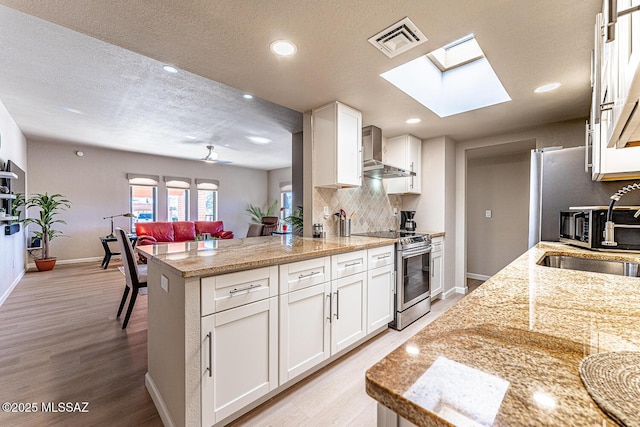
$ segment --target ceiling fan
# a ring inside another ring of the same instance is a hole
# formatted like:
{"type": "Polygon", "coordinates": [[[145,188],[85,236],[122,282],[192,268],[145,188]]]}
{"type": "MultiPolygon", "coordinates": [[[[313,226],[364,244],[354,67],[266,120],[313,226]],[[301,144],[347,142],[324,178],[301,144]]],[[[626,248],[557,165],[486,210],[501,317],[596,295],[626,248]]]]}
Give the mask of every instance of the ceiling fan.
{"type": "Polygon", "coordinates": [[[208,152],[206,156],[203,158],[201,160],[207,163],[212,163],[225,164],[232,163],[231,161],[225,160],[220,160],[218,159],[219,155],[214,150],[214,146],[212,145],[207,145],[208,152]]]}

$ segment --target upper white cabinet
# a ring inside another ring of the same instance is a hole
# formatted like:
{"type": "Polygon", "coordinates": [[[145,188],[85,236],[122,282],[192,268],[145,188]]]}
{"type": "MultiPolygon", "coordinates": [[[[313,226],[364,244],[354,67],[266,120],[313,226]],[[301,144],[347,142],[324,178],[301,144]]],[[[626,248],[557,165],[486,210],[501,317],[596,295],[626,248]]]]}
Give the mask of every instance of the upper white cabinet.
{"type": "MultiPolygon", "coordinates": [[[[640,146],[621,149],[616,149],[616,141],[622,141],[619,137],[624,136],[625,143],[617,146],[625,146],[628,142],[640,137],[631,131],[638,126],[633,124],[635,120],[640,121],[640,108],[637,108],[637,102],[640,95],[640,82],[637,76],[639,49],[640,40],[636,40],[640,31],[640,26],[635,27],[635,35],[631,29],[638,18],[633,14],[620,17],[615,28],[616,36],[613,41],[607,42],[602,14],[598,14],[596,18],[592,76],[593,95],[592,100],[592,109],[587,131],[587,143],[592,145],[592,180],[604,180],[631,179],[640,177],[640,146]]],[[[621,3],[631,4],[628,0],[621,3]]],[[[634,0],[635,4],[640,0],[634,0]]]]}
{"type": "Polygon", "coordinates": [[[386,147],[387,147],[384,160],[388,164],[409,170],[416,173],[416,176],[401,178],[394,178],[385,180],[385,185],[387,194],[421,194],[421,180],[420,176],[421,166],[421,149],[422,141],[411,135],[403,135],[396,137],[387,139],[386,147]]]}
{"type": "MultiPolygon", "coordinates": [[[[622,15],[618,17],[615,27],[615,40],[605,44],[611,46],[608,53],[610,87],[612,94],[610,101],[613,103],[612,114],[611,132],[606,139],[607,146],[621,148],[640,145],[640,109],[639,105],[640,91],[640,75],[638,71],[640,63],[640,13],[636,12],[622,15]]],[[[617,0],[617,9],[619,13],[640,4],[640,0],[617,0]]]]}
{"type": "Polygon", "coordinates": [[[312,115],[312,133],[314,186],[336,188],[361,186],[362,178],[362,113],[339,102],[334,102],[313,110],[312,115]]]}

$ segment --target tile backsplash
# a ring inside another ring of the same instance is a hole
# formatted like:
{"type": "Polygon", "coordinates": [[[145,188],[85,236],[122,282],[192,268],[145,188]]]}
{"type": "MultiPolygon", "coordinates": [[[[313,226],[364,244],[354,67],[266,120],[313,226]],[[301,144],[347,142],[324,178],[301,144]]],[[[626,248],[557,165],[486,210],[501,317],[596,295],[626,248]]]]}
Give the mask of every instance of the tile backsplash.
{"type": "Polygon", "coordinates": [[[386,195],[382,180],[364,178],[362,187],[341,189],[319,188],[313,188],[313,223],[323,224],[324,230],[329,237],[338,235],[339,220],[334,214],[341,209],[345,211],[348,219],[353,214],[351,228],[351,233],[357,233],[395,229],[399,228],[399,219],[402,202],[400,195],[386,195]],[[329,209],[330,217],[326,220],[323,215],[323,209],[326,205],[329,209]],[[393,211],[396,207],[399,214],[394,218],[393,211]]]}

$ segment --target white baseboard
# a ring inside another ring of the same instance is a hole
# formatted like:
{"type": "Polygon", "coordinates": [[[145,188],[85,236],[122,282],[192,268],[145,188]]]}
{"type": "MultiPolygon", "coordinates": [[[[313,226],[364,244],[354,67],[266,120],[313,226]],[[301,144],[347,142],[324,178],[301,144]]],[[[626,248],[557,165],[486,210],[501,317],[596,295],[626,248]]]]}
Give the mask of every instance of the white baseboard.
{"type": "MultiPolygon", "coordinates": [[[[100,263],[103,259],[103,257],[89,257],[87,258],[72,259],[62,260],[57,260],[56,265],[78,264],[81,263],[95,262],[100,263]]],[[[36,268],[34,261],[27,264],[27,270],[35,270],[36,268]]]]}
{"type": "Polygon", "coordinates": [[[467,273],[466,276],[468,279],[472,279],[485,281],[489,279],[490,279],[491,276],[482,275],[478,274],[471,273],[467,273]]]}
{"type": "Polygon", "coordinates": [[[458,289],[454,287],[441,294],[441,299],[444,300],[456,293],[460,293],[456,290],[458,289]]]}
{"type": "Polygon", "coordinates": [[[153,380],[147,371],[145,375],[145,385],[153,401],[161,419],[165,427],[175,427],[175,424],[172,419],[169,413],[168,409],[157,388],[153,380]]]}
{"type": "Polygon", "coordinates": [[[25,270],[22,270],[21,272],[8,288],[0,297],[0,307],[3,304],[15,288],[23,277],[25,273],[25,270]]]}

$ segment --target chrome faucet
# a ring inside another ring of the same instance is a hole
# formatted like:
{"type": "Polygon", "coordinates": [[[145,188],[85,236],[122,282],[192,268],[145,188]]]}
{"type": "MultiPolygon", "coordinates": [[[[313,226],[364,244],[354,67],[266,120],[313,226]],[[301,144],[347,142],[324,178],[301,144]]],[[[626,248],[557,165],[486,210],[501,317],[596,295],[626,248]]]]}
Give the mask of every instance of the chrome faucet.
{"type": "MultiPolygon", "coordinates": [[[[625,194],[632,191],[640,189],[640,183],[635,183],[624,187],[610,197],[611,201],[608,208],[607,216],[607,220],[605,224],[604,239],[601,245],[614,247],[617,246],[617,241],[616,243],[614,234],[615,230],[615,224],[612,219],[613,205],[625,194]]],[[[640,209],[633,215],[637,219],[640,215],[640,209]]]]}

